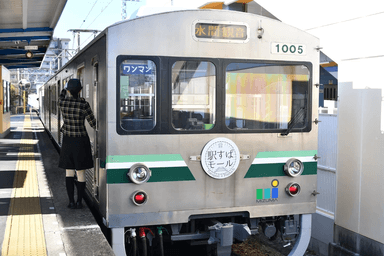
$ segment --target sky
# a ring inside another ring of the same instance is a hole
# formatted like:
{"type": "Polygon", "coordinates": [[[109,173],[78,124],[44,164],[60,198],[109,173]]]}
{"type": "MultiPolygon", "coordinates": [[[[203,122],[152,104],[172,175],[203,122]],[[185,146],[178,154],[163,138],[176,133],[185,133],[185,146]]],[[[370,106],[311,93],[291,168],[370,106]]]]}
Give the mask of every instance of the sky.
{"type": "MultiPolygon", "coordinates": [[[[80,29],[103,30],[108,26],[122,20],[122,0],[68,0],[54,31],[54,37],[59,38],[67,38],[71,39],[70,47],[77,48],[77,37],[74,41],[73,33],[67,31],[71,29],[80,29]]],[[[131,1],[127,3],[127,18],[144,3],[148,6],[171,6],[172,2],[174,7],[196,8],[209,1],[203,0],[142,0],[139,2],[131,1]]],[[[93,37],[93,33],[81,33],[80,37],[81,39],[81,48],[85,46],[93,37]]]]}

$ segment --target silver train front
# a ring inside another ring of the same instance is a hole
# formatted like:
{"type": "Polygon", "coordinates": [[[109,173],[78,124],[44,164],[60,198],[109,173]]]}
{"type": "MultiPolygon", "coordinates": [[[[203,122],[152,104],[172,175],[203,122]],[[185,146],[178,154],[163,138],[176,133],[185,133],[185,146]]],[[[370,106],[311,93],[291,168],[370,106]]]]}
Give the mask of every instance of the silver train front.
{"type": "MultiPolygon", "coordinates": [[[[83,85],[82,95],[90,104],[98,121],[96,130],[91,129],[86,123],[94,154],[95,168],[87,171],[87,191],[94,205],[103,217],[104,224],[113,231],[114,237],[112,244],[120,254],[122,241],[117,236],[129,228],[167,226],[173,237],[184,232],[183,225],[190,226],[192,220],[219,220],[225,217],[234,220],[238,217],[254,231],[260,223],[276,224],[279,217],[289,220],[293,219],[285,216],[312,214],[316,211],[317,153],[317,126],[314,122],[317,117],[319,64],[318,39],[306,33],[279,21],[252,14],[228,11],[206,10],[190,10],[159,14],[121,22],[108,27],[52,77],[39,91],[41,120],[57,144],[61,145],[62,136],[59,131],[62,121],[57,104],[58,95],[68,79],[79,78],[83,85]],[[294,102],[295,94],[265,90],[261,95],[246,89],[241,92],[241,87],[247,87],[246,78],[237,82],[231,81],[231,72],[236,75],[236,68],[228,69],[234,63],[245,63],[254,67],[263,66],[262,78],[265,83],[276,78],[280,88],[291,88],[293,81],[304,80],[305,92],[305,128],[299,129],[293,128],[288,135],[283,135],[294,115],[292,103],[279,103],[288,100],[294,102]],[[196,98],[200,93],[179,95],[175,92],[175,68],[188,72],[194,67],[178,65],[188,63],[208,63],[212,68],[203,75],[198,75],[201,70],[196,67],[190,80],[183,78],[187,89],[192,83],[199,84],[202,80],[209,84],[206,98],[196,98]],[[247,117],[249,110],[246,103],[251,97],[255,98],[255,109],[266,104],[280,113],[274,129],[268,129],[268,117],[254,117],[253,130],[246,127],[247,121],[235,119],[236,128],[229,128],[229,116],[236,115],[247,117]],[[124,100],[140,98],[142,103],[150,105],[150,110],[145,110],[147,117],[151,117],[151,129],[137,130],[123,125],[125,117],[130,123],[145,118],[126,112],[124,100]],[[209,109],[209,121],[200,120],[201,128],[191,130],[178,128],[175,122],[175,115],[190,109],[209,109]],[[223,30],[231,25],[236,29],[244,28],[242,38],[230,38],[224,35],[215,38],[199,37],[201,31],[208,33],[210,23],[223,30]],[[143,81],[143,88],[151,82],[152,89],[143,93],[129,90],[129,83],[134,83],[138,65],[143,65],[154,79],[143,81]],[[289,176],[283,167],[293,159],[302,164],[303,169],[298,177],[289,176]],[[145,183],[135,182],[128,173],[138,166],[139,175],[151,175],[145,183]],[[264,30],[260,39],[257,32],[261,25],[264,30]],[[230,102],[236,99],[240,107],[235,108],[230,102]],[[240,88],[231,95],[231,85],[240,88]],[[263,98],[262,104],[257,103],[257,98],[263,98]],[[195,97],[190,103],[188,97],[195,97]],[[263,118],[264,126],[259,124],[263,118]]],[[[296,218],[296,227],[300,226],[296,218]]]]}

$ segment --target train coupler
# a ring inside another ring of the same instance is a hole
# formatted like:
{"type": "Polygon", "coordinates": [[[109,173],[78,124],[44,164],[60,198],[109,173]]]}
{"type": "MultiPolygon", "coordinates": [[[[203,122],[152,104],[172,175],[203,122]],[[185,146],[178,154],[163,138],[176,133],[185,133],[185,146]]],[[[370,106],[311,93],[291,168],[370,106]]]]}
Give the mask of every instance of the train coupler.
{"type": "Polygon", "coordinates": [[[293,219],[287,219],[283,221],[280,225],[281,225],[281,229],[282,239],[283,241],[288,243],[296,240],[297,235],[299,235],[300,231],[300,229],[299,216],[295,216],[295,218],[293,219]]]}
{"type": "Polygon", "coordinates": [[[251,234],[251,230],[249,228],[247,224],[227,223],[223,224],[219,222],[214,225],[209,227],[208,228],[210,232],[210,236],[208,240],[208,244],[212,244],[217,243],[218,251],[218,255],[230,255],[231,249],[233,243],[233,239],[237,240],[242,241],[246,240],[251,234]]]}

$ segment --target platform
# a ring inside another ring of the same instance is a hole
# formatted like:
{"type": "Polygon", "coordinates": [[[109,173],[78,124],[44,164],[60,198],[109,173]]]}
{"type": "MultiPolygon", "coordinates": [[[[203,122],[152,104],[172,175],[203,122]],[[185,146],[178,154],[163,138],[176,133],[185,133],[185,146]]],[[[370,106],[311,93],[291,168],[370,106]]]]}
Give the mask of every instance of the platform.
{"type": "Polygon", "coordinates": [[[2,256],[43,255],[67,256],[78,255],[114,255],[108,242],[87,205],[83,204],[83,209],[67,209],[68,200],[65,187],[65,170],[58,168],[59,155],[48,135],[45,131],[37,115],[34,113],[22,115],[11,115],[11,132],[4,138],[0,140],[0,248],[2,256]]]}

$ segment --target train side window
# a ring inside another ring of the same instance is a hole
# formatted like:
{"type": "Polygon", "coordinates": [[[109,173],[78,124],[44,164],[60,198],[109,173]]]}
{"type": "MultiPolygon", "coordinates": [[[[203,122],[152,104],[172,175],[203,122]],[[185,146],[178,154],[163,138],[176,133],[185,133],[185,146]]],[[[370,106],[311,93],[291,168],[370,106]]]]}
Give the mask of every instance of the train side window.
{"type": "Polygon", "coordinates": [[[7,111],[7,96],[6,81],[4,80],[2,80],[3,92],[3,113],[6,113],[7,111]]]}
{"type": "Polygon", "coordinates": [[[3,90],[3,113],[9,112],[10,110],[10,85],[8,81],[2,80],[3,90]]]}
{"type": "MultiPolygon", "coordinates": [[[[85,72],[84,63],[83,63],[79,65],[77,71],[77,79],[79,79],[83,88],[85,87],[84,80],[84,74],[85,72]]],[[[85,90],[81,90],[79,95],[81,96],[79,97],[84,97],[84,93],[82,92],[85,90]]]]}
{"type": "Polygon", "coordinates": [[[8,92],[7,96],[8,102],[8,112],[11,111],[11,86],[10,82],[7,82],[7,86],[8,92]]]}
{"type": "Polygon", "coordinates": [[[210,62],[187,60],[189,61],[178,61],[173,64],[172,69],[172,125],[177,130],[209,130],[213,128],[216,119],[215,115],[216,101],[215,97],[216,93],[216,70],[214,64],[210,62]]]}
{"type": "Polygon", "coordinates": [[[57,115],[57,111],[56,96],[56,86],[53,84],[51,87],[51,99],[52,103],[51,104],[51,108],[52,114],[57,115]]]}
{"type": "Polygon", "coordinates": [[[148,131],[153,129],[156,124],[155,115],[156,97],[155,99],[156,91],[156,66],[154,62],[150,60],[125,60],[120,65],[120,106],[119,104],[120,112],[120,124],[121,128],[127,131],[148,131]]]}
{"type": "Polygon", "coordinates": [[[225,123],[228,128],[234,130],[260,130],[273,129],[277,130],[286,129],[293,118],[295,121],[293,128],[302,129],[306,128],[308,122],[309,96],[309,85],[310,73],[308,68],[303,65],[290,65],[245,63],[232,63],[227,66],[226,71],[225,123]]]}

